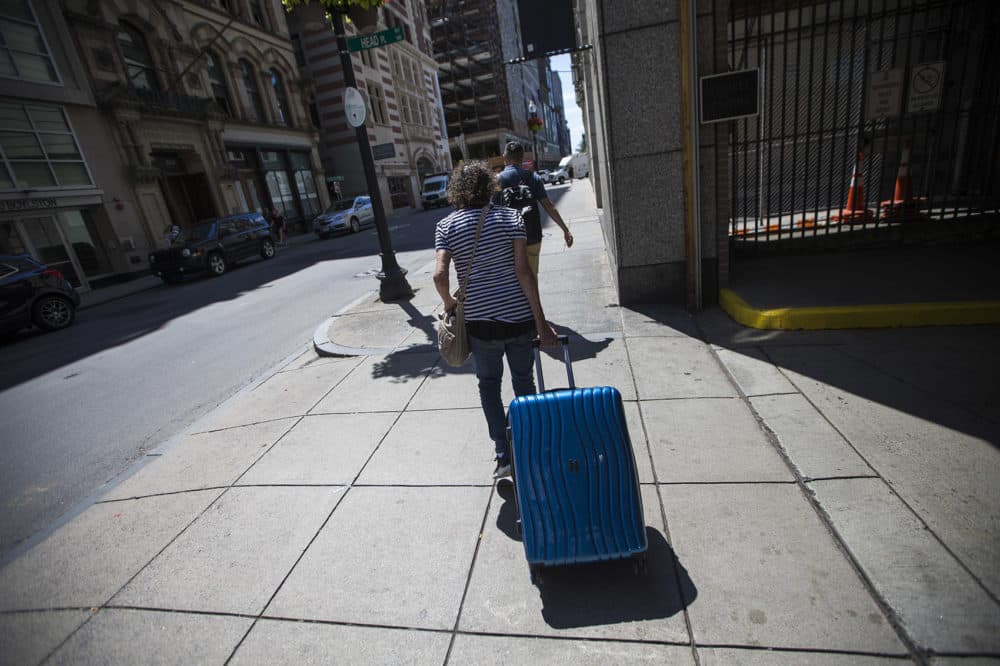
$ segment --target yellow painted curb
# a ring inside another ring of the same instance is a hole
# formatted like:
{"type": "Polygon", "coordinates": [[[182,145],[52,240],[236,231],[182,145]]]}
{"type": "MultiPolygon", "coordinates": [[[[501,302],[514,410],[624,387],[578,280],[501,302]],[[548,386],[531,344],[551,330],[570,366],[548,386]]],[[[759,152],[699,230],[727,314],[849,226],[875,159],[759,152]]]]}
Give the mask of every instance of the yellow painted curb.
{"type": "Polygon", "coordinates": [[[752,307],[730,289],[720,289],[719,304],[733,319],[744,326],[767,330],[807,330],[861,328],[878,328],[991,324],[1000,324],[1000,301],[978,301],[815,307],[792,307],[761,310],[752,307]]]}

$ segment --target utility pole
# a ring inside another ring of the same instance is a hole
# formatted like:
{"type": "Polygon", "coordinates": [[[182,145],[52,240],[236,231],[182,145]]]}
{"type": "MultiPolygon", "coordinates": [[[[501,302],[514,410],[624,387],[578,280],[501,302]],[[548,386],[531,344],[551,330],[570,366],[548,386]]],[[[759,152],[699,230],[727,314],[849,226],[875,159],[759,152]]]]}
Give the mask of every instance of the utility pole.
{"type": "MultiPolygon", "coordinates": [[[[377,277],[380,281],[380,299],[385,302],[405,299],[413,296],[413,291],[405,277],[407,271],[399,266],[392,246],[383,206],[366,125],[363,123],[355,129],[369,194],[372,203],[376,229],[378,234],[382,267],[377,277]]],[[[357,84],[345,33],[343,13],[331,9],[332,20],[343,70],[345,87],[357,88],[357,84]]]]}

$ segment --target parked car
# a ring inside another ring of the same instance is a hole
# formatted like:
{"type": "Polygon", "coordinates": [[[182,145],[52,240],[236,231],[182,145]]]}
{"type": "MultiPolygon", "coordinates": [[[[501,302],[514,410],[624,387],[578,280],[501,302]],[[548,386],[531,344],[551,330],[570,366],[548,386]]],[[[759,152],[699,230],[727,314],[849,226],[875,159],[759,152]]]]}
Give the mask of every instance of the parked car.
{"type": "Polygon", "coordinates": [[[321,238],[327,238],[334,233],[358,232],[363,227],[374,224],[374,213],[370,197],[362,194],[351,199],[346,199],[335,202],[313,220],[313,231],[321,238]]]}
{"type": "Polygon", "coordinates": [[[264,259],[271,259],[275,253],[275,246],[269,223],[260,213],[248,212],[228,216],[199,223],[181,230],[168,249],[156,251],[149,255],[150,270],[166,282],[173,283],[181,281],[185,276],[207,271],[210,275],[219,276],[225,273],[229,267],[239,261],[258,256],[264,259]]]}
{"type": "Polygon", "coordinates": [[[450,176],[446,173],[440,173],[436,174],[431,174],[425,177],[422,184],[421,196],[422,206],[424,210],[434,207],[444,206],[448,206],[447,193],[447,187],[450,176]]]}
{"type": "Polygon", "coordinates": [[[546,184],[563,184],[568,178],[565,168],[561,167],[547,172],[547,177],[546,184]]]}
{"type": "Polygon", "coordinates": [[[76,310],[80,302],[80,297],[61,272],[33,260],[27,255],[0,255],[0,332],[10,334],[33,324],[46,331],[64,329],[73,323],[76,310]]]}

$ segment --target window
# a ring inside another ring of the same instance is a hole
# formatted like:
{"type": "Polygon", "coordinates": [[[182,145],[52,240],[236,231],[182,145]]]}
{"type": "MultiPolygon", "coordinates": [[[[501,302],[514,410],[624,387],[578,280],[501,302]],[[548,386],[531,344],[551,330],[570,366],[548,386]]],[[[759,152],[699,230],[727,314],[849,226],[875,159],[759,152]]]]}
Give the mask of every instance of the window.
{"type": "Polygon", "coordinates": [[[159,85],[154,66],[145,38],[139,30],[127,23],[120,22],[117,40],[124,59],[127,79],[127,84],[131,87],[148,90],[159,90],[159,85]]]}
{"type": "Polygon", "coordinates": [[[298,35],[292,35],[291,39],[295,56],[296,65],[301,68],[305,68],[307,64],[306,58],[301,41],[301,37],[298,35]]]}
{"type": "Polygon", "coordinates": [[[249,0],[250,19],[258,25],[263,26],[265,25],[263,8],[261,0],[249,0]]]}
{"type": "Polygon", "coordinates": [[[270,72],[271,82],[277,104],[278,120],[281,124],[291,125],[291,119],[288,100],[281,78],[277,71],[272,69],[270,72]]]}
{"type": "Polygon", "coordinates": [[[29,3],[25,0],[5,0],[0,3],[0,76],[27,80],[58,83],[59,79],[42,33],[29,3]]]}
{"type": "Polygon", "coordinates": [[[406,95],[400,95],[400,104],[402,119],[404,123],[410,124],[413,123],[410,105],[410,98],[406,95]]]}
{"type": "Polygon", "coordinates": [[[216,58],[212,53],[206,51],[206,67],[209,81],[213,97],[218,106],[228,115],[232,115],[232,107],[229,98],[228,90],[223,71],[216,58]]]}
{"type": "Polygon", "coordinates": [[[378,124],[387,125],[387,115],[383,91],[379,86],[369,83],[368,88],[369,104],[373,121],[378,124]]]}
{"type": "Polygon", "coordinates": [[[0,164],[0,189],[17,189],[90,186],[92,182],[83,157],[61,107],[33,105],[0,104],[0,164]]]}
{"type": "Polygon", "coordinates": [[[362,63],[365,66],[374,69],[376,68],[374,49],[367,49],[360,52],[362,63]]]}
{"type": "Polygon", "coordinates": [[[256,74],[252,65],[247,60],[240,60],[239,63],[243,80],[244,91],[250,106],[248,110],[249,119],[253,121],[266,122],[266,118],[261,93],[257,81],[256,74]]]}

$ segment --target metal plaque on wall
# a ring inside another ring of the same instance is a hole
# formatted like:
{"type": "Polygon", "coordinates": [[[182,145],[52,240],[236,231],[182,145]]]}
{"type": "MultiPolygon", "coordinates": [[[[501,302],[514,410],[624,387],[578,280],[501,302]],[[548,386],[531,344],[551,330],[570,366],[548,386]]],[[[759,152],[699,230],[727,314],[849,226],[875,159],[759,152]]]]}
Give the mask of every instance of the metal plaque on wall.
{"type": "Polygon", "coordinates": [[[702,124],[721,122],[755,116],[759,113],[759,69],[745,70],[701,77],[700,82],[700,112],[702,124]]]}
{"type": "Polygon", "coordinates": [[[380,160],[395,157],[395,143],[385,143],[373,146],[372,151],[374,160],[380,160]]]}

